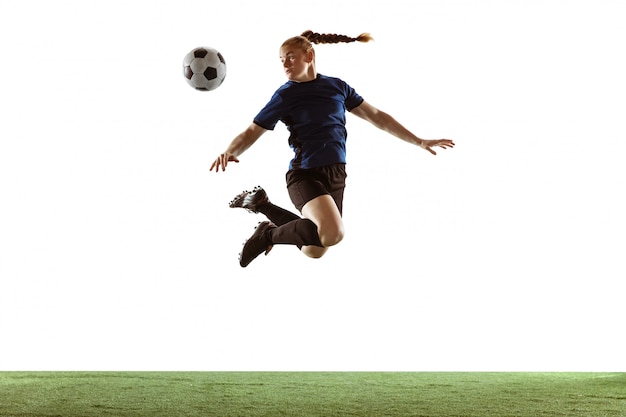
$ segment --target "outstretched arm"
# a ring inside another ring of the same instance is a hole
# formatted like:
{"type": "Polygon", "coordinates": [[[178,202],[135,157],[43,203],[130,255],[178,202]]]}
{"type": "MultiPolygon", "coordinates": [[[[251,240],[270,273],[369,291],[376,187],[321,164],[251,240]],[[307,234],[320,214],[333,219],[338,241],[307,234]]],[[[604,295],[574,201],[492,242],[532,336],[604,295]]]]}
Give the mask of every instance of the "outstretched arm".
{"type": "Polygon", "coordinates": [[[210,168],[210,172],[215,168],[215,172],[219,172],[220,167],[223,172],[226,168],[228,162],[239,162],[238,157],[240,155],[251,146],[252,146],[261,135],[267,131],[267,130],[254,123],[252,123],[247,129],[234,138],[226,150],[215,159],[210,168]]]}
{"type": "Polygon", "coordinates": [[[368,103],[364,101],[362,104],[352,110],[351,113],[371,123],[375,126],[409,143],[417,145],[430,152],[431,154],[436,155],[436,153],[432,148],[437,146],[445,149],[454,147],[454,141],[447,139],[428,140],[419,138],[402,125],[391,116],[368,103]]]}

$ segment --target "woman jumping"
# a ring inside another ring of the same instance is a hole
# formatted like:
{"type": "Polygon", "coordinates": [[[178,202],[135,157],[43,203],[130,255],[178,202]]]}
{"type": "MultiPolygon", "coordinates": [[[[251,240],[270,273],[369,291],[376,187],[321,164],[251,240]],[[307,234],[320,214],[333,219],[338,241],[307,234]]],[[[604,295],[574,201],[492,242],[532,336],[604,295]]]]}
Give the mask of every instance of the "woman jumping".
{"type": "Polygon", "coordinates": [[[302,217],[271,203],[265,191],[260,187],[240,193],[229,203],[232,208],[243,208],[251,212],[264,214],[269,220],[259,223],[254,233],[246,242],[239,256],[240,266],[245,267],[260,254],[267,254],[275,244],[289,244],[297,246],[307,257],[318,258],[323,256],[329,247],[338,243],[344,238],[344,226],[342,220],[342,207],[346,175],[346,110],[379,128],[405,141],[418,146],[436,155],[433,147],[452,148],[455,142],[447,139],[425,140],[413,134],[388,114],[369,104],[352,88],[342,80],[316,73],[314,43],[367,42],[373,38],[368,34],[362,34],[355,38],[332,34],[321,34],[306,31],[301,35],[287,39],[280,48],[280,58],[288,81],[278,89],[246,130],[235,137],[225,151],[216,158],[209,170],[224,171],[229,162],[239,162],[238,157],[252,145],[268,130],[273,130],[279,120],[286,125],[290,133],[288,142],[294,153],[286,177],[289,196],[302,217]]]}

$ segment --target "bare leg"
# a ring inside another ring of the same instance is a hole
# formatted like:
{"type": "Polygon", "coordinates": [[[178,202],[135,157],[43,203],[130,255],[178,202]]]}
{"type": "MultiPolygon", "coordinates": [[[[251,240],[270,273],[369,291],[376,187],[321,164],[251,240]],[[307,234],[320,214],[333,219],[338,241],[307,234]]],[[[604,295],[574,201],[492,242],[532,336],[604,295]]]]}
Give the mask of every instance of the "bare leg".
{"type": "Polygon", "coordinates": [[[341,215],[333,198],[329,195],[321,195],[306,203],[302,209],[302,216],[312,221],[318,227],[318,234],[321,242],[324,247],[310,246],[302,246],[302,253],[313,258],[319,258],[324,255],[328,248],[338,243],[343,239],[345,231],[341,215]]]}

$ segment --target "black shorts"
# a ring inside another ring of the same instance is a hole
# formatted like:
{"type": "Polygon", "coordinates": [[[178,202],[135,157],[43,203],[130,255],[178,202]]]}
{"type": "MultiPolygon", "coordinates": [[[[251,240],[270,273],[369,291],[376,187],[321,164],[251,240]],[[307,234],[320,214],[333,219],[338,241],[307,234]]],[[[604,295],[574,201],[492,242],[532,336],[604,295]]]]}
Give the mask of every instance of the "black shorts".
{"type": "Polygon", "coordinates": [[[305,204],[313,199],[322,195],[330,195],[334,200],[338,208],[340,213],[342,213],[343,198],[345,186],[346,174],[345,164],[339,163],[330,165],[308,169],[299,169],[289,170],[286,175],[287,188],[290,197],[294,205],[300,212],[305,204]]]}

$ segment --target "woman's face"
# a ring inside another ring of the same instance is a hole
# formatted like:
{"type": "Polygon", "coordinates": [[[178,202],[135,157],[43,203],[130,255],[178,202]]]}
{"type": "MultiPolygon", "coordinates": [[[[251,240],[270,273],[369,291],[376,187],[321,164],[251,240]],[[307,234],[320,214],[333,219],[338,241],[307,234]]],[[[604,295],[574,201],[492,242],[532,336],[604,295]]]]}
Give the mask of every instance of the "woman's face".
{"type": "Polygon", "coordinates": [[[301,49],[288,46],[284,46],[280,48],[279,55],[286,75],[289,80],[299,82],[310,81],[314,79],[313,58],[313,52],[306,53],[301,49]]]}

